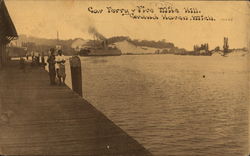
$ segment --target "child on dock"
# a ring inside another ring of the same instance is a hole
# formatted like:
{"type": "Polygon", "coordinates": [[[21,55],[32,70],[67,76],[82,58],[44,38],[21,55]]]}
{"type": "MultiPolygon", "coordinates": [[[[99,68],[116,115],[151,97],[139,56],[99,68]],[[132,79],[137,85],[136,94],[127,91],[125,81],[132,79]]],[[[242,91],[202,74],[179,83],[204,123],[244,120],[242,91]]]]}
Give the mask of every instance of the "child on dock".
{"type": "Polygon", "coordinates": [[[66,60],[63,54],[62,55],[62,50],[58,50],[58,56],[56,56],[56,68],[57,76],[59,80],[59,85],[63,84],[64,86],[66,77],[65,68],[65,62],[66,60]]]}

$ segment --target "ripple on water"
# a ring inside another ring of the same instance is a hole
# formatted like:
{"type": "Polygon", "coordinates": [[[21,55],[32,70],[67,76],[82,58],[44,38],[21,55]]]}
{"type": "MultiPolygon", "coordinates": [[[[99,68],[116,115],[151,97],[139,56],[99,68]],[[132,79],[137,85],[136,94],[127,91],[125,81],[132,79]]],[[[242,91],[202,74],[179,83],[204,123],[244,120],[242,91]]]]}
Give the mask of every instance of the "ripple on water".
{"type": "Polygon", "coordinates": [[[149,56],[127,56],[95,58],[81,58],[83,65],[83,79],[84,97],[113,121],[147,148],[155,155],[160,156],[164,155],[179,156],[202,156],[206,155],[217,156],[240,156],[246,154],[248,138],[248,99],[247,60],[243,58],[207,57],[160,55],[153,55],[149,56]]]}

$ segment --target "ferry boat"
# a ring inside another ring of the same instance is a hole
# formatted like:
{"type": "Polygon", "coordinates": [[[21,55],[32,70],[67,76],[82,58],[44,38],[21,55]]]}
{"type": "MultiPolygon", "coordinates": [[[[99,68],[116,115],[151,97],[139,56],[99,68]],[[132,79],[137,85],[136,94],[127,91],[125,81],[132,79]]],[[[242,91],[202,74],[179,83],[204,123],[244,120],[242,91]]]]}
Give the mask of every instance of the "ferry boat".
{"type": "Polygon", "coordinates": [[[107,41],[108,40],[103,40],[101,43],[96,45],[96,43],[94,40],[94,46],[86,46],[82,48],[79,52],[79,55],[82,56],[118,56],[122,55],[122,53],[120,49],[119,49],[115,46],[108,46],[107,41]]]}

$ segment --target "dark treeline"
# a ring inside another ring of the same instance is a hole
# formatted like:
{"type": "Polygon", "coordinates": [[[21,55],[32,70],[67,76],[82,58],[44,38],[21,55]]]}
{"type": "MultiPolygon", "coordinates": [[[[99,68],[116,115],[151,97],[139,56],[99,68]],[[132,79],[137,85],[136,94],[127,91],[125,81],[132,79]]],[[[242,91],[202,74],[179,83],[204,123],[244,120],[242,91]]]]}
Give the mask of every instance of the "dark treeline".
{"type": "Polygon", "coordinates": [[[111,44],[117,42],[123,41],[126,40],[131,43],[137,46],[144,46],[148,47],[164,49],[165,48],[175,48],[174,44],[170,42],[166,42],[165,40],[157,41],[150,40],[152,41],[147,40],[143,40],[131,39],[127,36],[114,36],[116,37],[112,37],[108,39],[108,43],[111,44]]]}
{"type": "Polygon", "coordinates": [[[111,37],[107,39],[108,44],[112,44],[118,42],[120,42],[126,40],[128,41],[131,40],[128,36],[113,36],[115,37],[111,37]]]}
{"type": "Polygon", "coordinates": [[[138,46],[145,46],[149,47],[158,48],[164,49],[165,48],[171,48],[171,49],[175,47],[173,43],[167,42],[164,41],[166,40],[156,41],[140,40],[131,40],[132,43],[138,46]]]}

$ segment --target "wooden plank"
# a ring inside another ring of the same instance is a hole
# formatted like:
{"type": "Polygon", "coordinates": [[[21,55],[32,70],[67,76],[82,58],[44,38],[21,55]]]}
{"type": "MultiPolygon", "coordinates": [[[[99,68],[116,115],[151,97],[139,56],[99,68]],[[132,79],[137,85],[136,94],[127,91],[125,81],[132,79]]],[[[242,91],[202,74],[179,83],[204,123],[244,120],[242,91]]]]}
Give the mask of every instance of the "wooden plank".
{"type": "Polygon", "coordinates": [[[11,66],[0,72],[0,121],[0,153],[6,155],[101,155],[142,156],[152,155],[151,153],[106,117],[89,103],[70,90],[68,87],[50,86],[47,72],[40,68],[34,68],[28,67],[26,74],[19,70],[17,62],[12,62],[11,66]]]}

